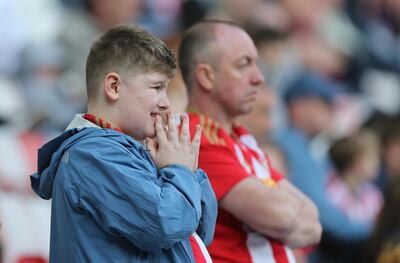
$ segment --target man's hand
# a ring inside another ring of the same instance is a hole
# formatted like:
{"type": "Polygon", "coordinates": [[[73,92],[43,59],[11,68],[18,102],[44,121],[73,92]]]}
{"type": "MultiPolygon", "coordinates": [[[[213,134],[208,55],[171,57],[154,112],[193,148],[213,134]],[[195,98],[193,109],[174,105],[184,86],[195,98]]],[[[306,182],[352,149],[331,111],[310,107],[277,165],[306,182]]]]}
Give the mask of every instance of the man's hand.
{"type": "Polygon", "coordinates": [[[201,127],[197,124],[195,136],[191,142],[189,127],[189,120],[187,115],[183,114],[181,116],[182,127],[180,134],[179,132],[172,113],[170,111],[167,115],[167,128],[164,127],[162,119],[159,115],[156,116],[155,127],[156,135],[154,139],[147,138],[146,140],[147,146],[150,151],[150,154],[155,164],[158,169],[173,164],[178,164],[185,165],[194,172],[197,168],[201,133],[201,127]]]}

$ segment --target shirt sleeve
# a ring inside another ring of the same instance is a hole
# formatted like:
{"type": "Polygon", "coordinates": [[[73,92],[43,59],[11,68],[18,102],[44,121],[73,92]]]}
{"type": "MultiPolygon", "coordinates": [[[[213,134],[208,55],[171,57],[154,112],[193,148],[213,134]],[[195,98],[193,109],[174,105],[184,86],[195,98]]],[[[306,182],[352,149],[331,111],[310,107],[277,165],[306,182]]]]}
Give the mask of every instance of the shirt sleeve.
{"type": "Polygon", "coordinates": [[[217,198],[219,200],[224,197],[227,192],[228,192],[238,183],[249,176],[244,168],[240,164],[234,152],[228,148],[223,146],[207,144],[206,146],[201,146],[200,150],[199,161],[199,167],[205,171],[208,176],[217,198]]]}
{"type": "Polygon", "coordinates": [[[186,239],[197,229],[201,216],[201,200],[202,190],[198,181],[198,176],[185,167],[178,165],[170,165],[158,171],[149,169],[143,157],[138,153],[131,153],[125,148],[114,143],[102,141],[98,142],[84,142],[69,150],[70,159],[68,164],[62,164],[61,169],[67,169],[70,182],[64,183],[71,205],[79,211],[85,211],[103,230],[111,235],[123,236],[142,250],[155,253],[161,249],[170,247],[174,244],[186,239]]]}

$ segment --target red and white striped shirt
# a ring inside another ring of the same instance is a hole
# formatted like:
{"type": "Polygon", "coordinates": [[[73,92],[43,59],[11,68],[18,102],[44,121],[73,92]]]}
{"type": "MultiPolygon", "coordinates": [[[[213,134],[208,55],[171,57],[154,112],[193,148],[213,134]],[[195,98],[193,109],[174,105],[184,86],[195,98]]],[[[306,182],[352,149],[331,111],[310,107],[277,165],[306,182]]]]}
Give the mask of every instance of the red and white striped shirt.
{"type": "MultiPolygon", "coordinates": [[[[279,173],[272,168],[266,155],[259,149],[255,140],[243,127],[234,127],[233,132],[231,136],[226,133],[218,123],[200,114],[194,113],[189,113],[191,134],[195,134],[195,128],[198,123],[202,126],[202,135],[199,159],[199,167],[206,171],[218,199],[219,200],[227,193],[238,183],[242,180],[251,176],[257,177],[268,187],[277,187],[277,183],[282,177],[279,173]]],[[[219,208],[215,234],[214,239],[209,249],[212,258],[215,263],[221,262],[254,263],[293,263],[295,260],[292,251],[281,243],[272,239],[266,237],[252,230],[228,212],[219,208]]],[[[268,202],[268,200],[259,200],[261,201],[268,202]]]]}

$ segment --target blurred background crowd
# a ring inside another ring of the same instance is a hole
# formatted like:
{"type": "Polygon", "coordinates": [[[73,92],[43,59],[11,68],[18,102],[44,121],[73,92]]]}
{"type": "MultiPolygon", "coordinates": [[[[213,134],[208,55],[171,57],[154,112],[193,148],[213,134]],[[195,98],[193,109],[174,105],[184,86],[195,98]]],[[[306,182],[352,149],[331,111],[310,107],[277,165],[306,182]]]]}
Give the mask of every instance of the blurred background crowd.
{"type": "MultiPolygon", "coordinates": [[[[197,21],[208,18],[234,21],[245,28],[253,38],[259,51],[259,64],[267,81],[261,91],[253,114],[239,119],[256,137],[260,145],[270,156],[275,166],[315,202],[319,210],[324,231],[321,245],[295,251],[299,262],[400,262],[400,1],[396,0],[116,0],[0,0],[0,34],[0,156],[0,263],[47,262],[49,245],[50,202],[39,200],[30,190],[29,175],[35,171],[37,148],[64,130],[74,114],[85,112],[86,99],[84,77],[85,60],[91,44],[102,31],[121,23],[136,23],[163,39],[172,50],[176,51],[183,31],[197,21]]],[[[174,112],[184,112],[187,102],[185,87],[179,75],[170,84],[168,93],[174,112]]]]}

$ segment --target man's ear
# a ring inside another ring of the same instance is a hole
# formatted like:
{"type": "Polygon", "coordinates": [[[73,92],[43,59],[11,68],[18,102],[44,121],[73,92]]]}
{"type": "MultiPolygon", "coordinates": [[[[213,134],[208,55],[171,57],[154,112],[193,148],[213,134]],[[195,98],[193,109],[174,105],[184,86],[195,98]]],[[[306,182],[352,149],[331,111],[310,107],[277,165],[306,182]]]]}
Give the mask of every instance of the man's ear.
{"type": "Polygon", "coordinates": [[[105,95],[109,100],[114,101],[118,99],[120,94],[120,90],[121,80],[120,76],[116,73],[114,72],[110,72],[112,73],[107,74],[104,79],[104,91],[105,95]]]}
{"type": "Polygon", "coordinates": [[[202,88],[208,91],[209,91],[213,88],[214,84],[215,74],[214,75],[214,70],[211,66],[211,65],[203,63],[201,63],[197,65],[195,71],[196,78],[202,88]]]}

